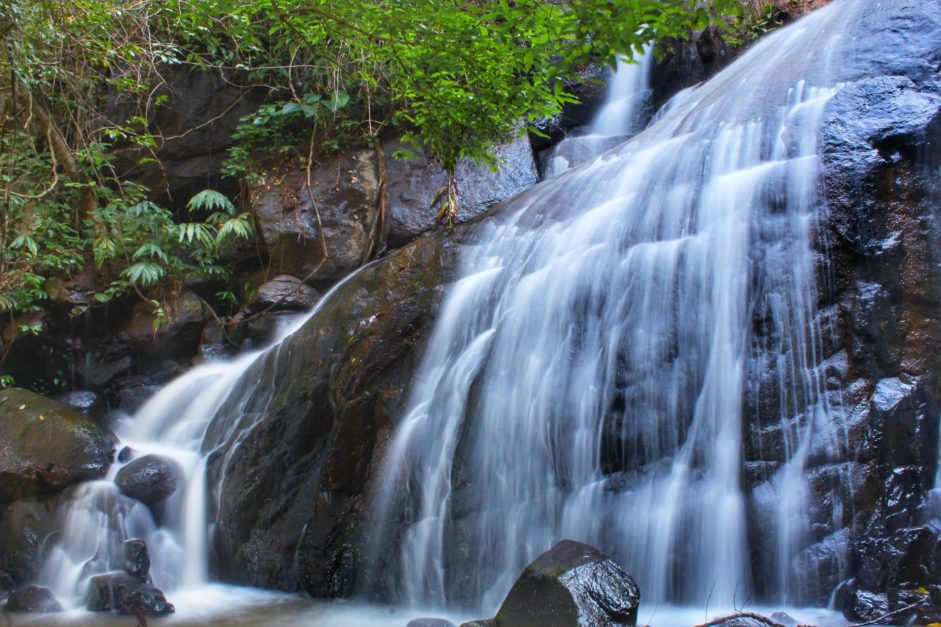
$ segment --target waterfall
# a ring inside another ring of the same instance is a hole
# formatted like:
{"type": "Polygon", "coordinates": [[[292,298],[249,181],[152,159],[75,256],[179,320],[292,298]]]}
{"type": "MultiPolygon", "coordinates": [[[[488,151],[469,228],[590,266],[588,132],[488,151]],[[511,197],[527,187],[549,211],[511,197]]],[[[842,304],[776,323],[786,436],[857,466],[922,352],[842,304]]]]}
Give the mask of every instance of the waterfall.
{"type": "MultiPolygon", "coordinates": [[[[393,564],[396,573],[370,573],[377,588],[392,582],[392,598],[418,606],[467,607],[491,616],[526,563],[564,537],[601,547],[637,578],[646,602],[739,607],[755,593],[793,601],[791,561],[809,542],[805,464],[813,441],[840,439],[820,383],[820,331],[815,320],[817,258],[814,237],[820,214],[818,139],[824,106],[840,85],[836,60],[845,55],[847,24],[862,17],[866,3],[840,0],[765,39],[717,77],[673,101],[647,128],[619,147],[532,189],[474,227],[475,242],[460,247],[458,279],[449,287],[378,475],[384,479],[372,499],[370,564],[393,564]],[[785,460],[751,493],[746,485],[747,448],[774,432],[785,460]],[[755,573],[750,556],[758,549],[768,556],[764,573],[755,573]]],[[[305,346],[293,347],[290,334],[308,323],[353,275],[329,292],[314,311],[285,328],[273,346],[234,361],[200,366],[169,385],[117,429],[121,440],[139,454],[154,453],[173,459],[182,470],[181,489],[156,513],[120,494],[110,476],[74,489],[62,535],[51,550],[40,578],[62,599],[79,605],[90,576],[120,567],[122,542],[131,537],[145,538],[152,552],[154,584],[172,595],[208,582],[209,512],[221,510],[217,494],[241,444],[264,417],[270,401],[302,367],[305,346]],[[217,484],[206,485],[209,454],[226,455],[217,484]]],[[[599,115],[594,133],[632,134],[635,113],[633,96],[599,115]]],[[[641,67],[621,68],[631,94],[642,94],[641,67]]]]}
{"type": "Polygon", "coordinates": [[[641,130],[647,111],[652,92],[650,85],[650,73],[653,66],[653,46],[649,45],[631,62],[620,56],[613,71],[608,72],[608,84],[603,104],[587,128],[578,130],[555,145],[543,158],[543,178],[548,179],[559,175],[571,168],[589,160],[621,143],[641,130]]]}
{"type": "Polygon", "coordinates": [[[838,2],[763,40],[716,79],[687,94],[627,144],[522,196],[479,231],[478,244],[463,251],[460,278],[449,291],[384,466],[385,485],[375,498],[374,557],[391,543],[384,521],[408,521],[398,549],[399,593],[413,603],[445,606],[466,603],[492,614],[525,564],[562,537],[599,545],[636,577],[647,601],[736,607],[755,593],[744,476],[745,431],[762,423],[758,416],[744,414],[749,371],[775,373],[776,406],[772,424],[780,431],[787,460],[762,487],[766,498],[756,504],[772,543],[769,590],[779,600],[789,600],[790,561],[808,542],[804,462],[812,437],[833,437],[829,411],[818,387],[819,331],[815,326],[815,261],[812,238],[819,215],[817,143],[824,105],[838,87],[830,60],[841,45],[845,24],[859,16],[859,3],[838,2]]]}
{"type": "MultiPolygon", "coordinates": [[[[211,526],[207,508],[206,464],[209,451],[203,450],[206,434],[217,415],[255,393],[254,385],[246,385],[245,376],[266,359],[277,359],[285,341],[315,315],[334,293],[354,277],[355,273],[336,285],[310,313],[283,320],[271,345],[228,362],[211,362],[198,366],[169,384],[143,405],[133,417],[128,417],[117,425],[115,433],[134,458],[147,454],[155,454],[175,462],[180,470],[179,487],[169,499],[157,507],[158,521],[147,506],[122,494],[114,480],[125,463],[115,463],[105,478],[77,486],[61,509],[64,514],[61,537],[51,546],[38,578],[40,584],[49,587],[67,606],[83,606],[91,577],[124,568],[124,541],[144,538],[150,551],[152,583],[172,597],[177,593],[199,589],[209,583],[209,537],[211,526]]],[[[229,437],[237,439],[236,429],[251,427],[229,423],[229,437]]]]}

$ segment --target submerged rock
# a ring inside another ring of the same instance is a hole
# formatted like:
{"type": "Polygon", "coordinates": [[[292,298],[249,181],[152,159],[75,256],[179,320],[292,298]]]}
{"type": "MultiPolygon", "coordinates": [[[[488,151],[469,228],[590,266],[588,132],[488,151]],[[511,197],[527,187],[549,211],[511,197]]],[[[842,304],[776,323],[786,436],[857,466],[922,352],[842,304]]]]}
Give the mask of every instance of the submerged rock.
{"type": "Polygon", "coordinates": [[[108,611],[117,611],[124,614],[132,614],[134,608],[144,615],[153,616],[167,615],[175,611],[174,605],[168,602],[163,592],[155,587],[144,583],[124,572],[113,572],[91,577],[86,602],[86,609],[93,612],[108,611]]]}
{"type": "Polygon", "coordinates": [[[172,460],[156,455],[146,455],[132,461],[118,471],[115,482],[125,495],[138,500],[151,507],[158,505],[171,496],[178,488],[181,475],[181,470],[178,464],[172,460]]]}
{"type": "Polygon", "coordinates": [[[421,617],[410,620],[405,627],[456,627],[452,622],[446,619],[431,617],[421,617]]]}
{"type": "Polygon", "coordinates": [[[570,540],[563,540],[541,555],[526,568],[514,584],[491,623],[502,627],[521,627],[538,625],[602,627],[608,626],[635,625],[640,597],[639,588],[629,574],[598,550],[588,545],[570,540]]]}
{"type": "Polygon", "coordinates": [[[115,448],[115,437],[88,417],[51,400],[26,390],[14,388],[0,392],[0,503],[13,501],[24,497],[55,493],[74,483],[103,476],[112,462],[115,448]]]}
{"type": "Polygon", "coordinates": [[[24,588],[13,591],[8,598],[5,608],[6,612],[23,613],[52,613],[64,611],[62,607],[51,590],[37,586],[29,586],[24,588]]]}

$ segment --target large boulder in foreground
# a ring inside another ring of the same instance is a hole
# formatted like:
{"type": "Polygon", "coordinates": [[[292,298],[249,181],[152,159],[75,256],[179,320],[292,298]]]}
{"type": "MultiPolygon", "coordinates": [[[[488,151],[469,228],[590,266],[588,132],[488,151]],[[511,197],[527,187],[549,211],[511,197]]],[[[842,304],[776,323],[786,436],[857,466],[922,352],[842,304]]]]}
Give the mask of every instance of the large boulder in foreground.
{"type": "Polygon", "coordinates": [[[632,577],[600,551],[588,545],[570,540],[563,540],[541,555],[526,568],[514,584],[500,608],[495,618],[490,621],[474,621],[476,625],[493,625],[497,627],[522,627],[552,625],[560,627],[573,626],[610,627],[636,624],[640,592],[632,577]]]}
{"type": "Polygon", "coordinates": [[[112,462],[115,449],[115,436],[83,414],[71,410],[56,402],[29,391],[15,388],[0,392],[0,502],[9,502],[25,497],[55,493],[74,483],[102,477],[112,462]]]}

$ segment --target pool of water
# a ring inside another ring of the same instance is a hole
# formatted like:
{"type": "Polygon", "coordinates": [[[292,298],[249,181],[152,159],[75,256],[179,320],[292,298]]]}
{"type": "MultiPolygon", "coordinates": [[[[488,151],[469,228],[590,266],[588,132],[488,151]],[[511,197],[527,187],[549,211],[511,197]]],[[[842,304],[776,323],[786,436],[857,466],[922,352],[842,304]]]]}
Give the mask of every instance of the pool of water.
{"type": "MultiPolygon", "coordinates": [[[[160,618],[148,618],[149,627],[167,626],[182,627],[210,626],[231,627],[249,626],[292,627],[311,624],[320,627],[404,627],[410,620],[420,617],[435,617],[446,618],[455,624],[481,617],[463,613],[444,613],[439,611],[338,601],[322,602],[299,595],[214,584],[176,592],[171,599],[177,609],[175,614],[160,618]]],[[[639,624],[655,627],[690,627],[733,613],[734,609],[642,605],[638,618],[639,624]]],[[[70,626],[107,627],[129,627],[135,624],[135,618],[109,613],[90,613],[83,610],[73,610],[55,615],[11,615],[12,625],[62,627],[70,626]]],[[[776,611],[784,611],[800,624],[822,627],[843,627],[847,622],[839,613],[819,608],[746,607],[738,609],[768,615],[776,611]]]]}

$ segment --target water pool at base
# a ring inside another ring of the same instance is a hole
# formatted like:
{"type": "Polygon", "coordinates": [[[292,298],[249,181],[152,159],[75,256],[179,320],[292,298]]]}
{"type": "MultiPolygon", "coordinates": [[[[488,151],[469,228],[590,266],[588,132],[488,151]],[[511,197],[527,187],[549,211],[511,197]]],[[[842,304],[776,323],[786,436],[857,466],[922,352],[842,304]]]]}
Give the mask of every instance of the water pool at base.
{"type": "MultiPolygon", "coordinates": [[[[461,612],[455,613],[340,601],[318,601],[299,595],[217,584],[210,584],[176,592],[171,600],[177,608],[176,614],[161,618],[147,617],[148,626],[199,627],[207,626],[230,627],[264,626],[269,627],[404,627],[410,620],[421,617],[434,617],[448,619],[456,625],[481,617],[461,612]]],[[[108,613],[92,613],[82,610],[72,610],[58,615],[9,615],[11,622],[6,624],[18,627],[127,627],[137,624],[134,617],[108,613]]],[[[670,606],[641,603],[638,624],[654,627],[691,627],[733,613],[735,609],[670,606]]],[[[789,608],[749,606],[745,605],[738,610],[770,616],[774,611],[784,611],[802,625],[814,625],[818,627],[843,627],[848,623],[840,613],[821,608],[789,608]]]]}

